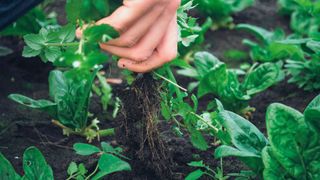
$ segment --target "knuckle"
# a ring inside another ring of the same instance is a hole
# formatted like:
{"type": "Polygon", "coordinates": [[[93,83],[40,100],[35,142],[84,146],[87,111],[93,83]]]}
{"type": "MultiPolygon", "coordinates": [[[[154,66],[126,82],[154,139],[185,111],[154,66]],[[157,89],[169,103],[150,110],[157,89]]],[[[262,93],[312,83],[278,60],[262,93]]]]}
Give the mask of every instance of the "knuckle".
{"type": "Polygon", "coordinates": [[[124,38],[122,44],[124,46],[130,48],[134,46],[134,44],[135,46],[138,40],[135,38],[129,37],[131,38],[124,38]]]}
{"type": "Polygon", "coordinates": [[[152,55],[152,52],[148,50],[135,50],[137,51],[133,51],[132,60],[140,62],[145,61],[152,55]]]}

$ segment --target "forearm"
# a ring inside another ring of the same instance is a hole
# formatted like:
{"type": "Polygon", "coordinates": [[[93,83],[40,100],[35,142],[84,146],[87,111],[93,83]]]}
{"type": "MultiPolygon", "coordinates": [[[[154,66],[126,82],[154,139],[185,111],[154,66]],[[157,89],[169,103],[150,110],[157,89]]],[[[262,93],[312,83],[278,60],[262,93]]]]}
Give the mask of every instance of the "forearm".
{"type": "Polygon", "coordinates": [[[26,12],[34,7],[39,4],[42,0],[0,0],[0,30],[1,30],[16,20],[21,16],[25,14],[26,12]]]}

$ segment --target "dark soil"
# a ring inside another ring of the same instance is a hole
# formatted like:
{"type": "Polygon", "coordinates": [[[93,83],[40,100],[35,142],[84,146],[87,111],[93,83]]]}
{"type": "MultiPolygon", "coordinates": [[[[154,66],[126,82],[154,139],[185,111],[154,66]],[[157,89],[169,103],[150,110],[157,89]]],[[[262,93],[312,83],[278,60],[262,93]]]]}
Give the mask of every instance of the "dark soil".
{"type": "MultiPolygon", "coordinates": [[[[69,137],[62,136],[62,130],[50,124],[51,118],[44,113],[23,107],[9,100],[7,96],[12,93],[20,93],[36,99],[48,97],[48,88],[47,81],[48,73],[52,68],[50,65],[42,63],[39,59],[25,59],[20,56],[23,44],[19,39],[9,38],[0,38],[1,45],[7,46],[15,50],[15,54],[10,55],[6,57],[1,57],[0,62],[0,152],[5,155],[19,172],[22,173],[22,155],[24,150],[30,146],[35,146],[40,149],[53,169],[56,180],[65,179],[67,175],[66,170],[68,165],[71,161],[80,162],[84,162],[89,168],[93,168],[96,161],[94,157],[84,157],[76,155],[72,149],[73,144],[77,142],[86,142],[83,138],[73,136],[69,137]]],[[[173,179],[181,179],[194,169],[185,165],[190,161],[202,159],[214,169],[218,166],[219,161],[213,159],[214,145],[207,152],[202,152],[192,147],[187,134],[183,137],[179,137],[174,134],[171,129],[171,123],[160,121],[159,126],[160,136],[166,146],[168,158],[172,158],[173,165],[171,169],[173,173],[173,179]]],[[[274,102],[280,102],[302,111],[305,107],[319,92],[306,92],[284,81],[279,84],[260,94],[253,99],[249,104],[257,109],[253,114],[253,119],[251,120],[261,131],[266,132],[265,125],[265,113],[267,106],[274,102]]],[[[270,29],[277,27],[283,27],[288,33],[288,19],[277,15],[276,0],[259,0],[255,6],[235,15],[234,19],[236,23],[248,23],[264,27],[270,29]]],[[[230,49],[234,49],[247,50],[241,43],[243,38],[252,38],[245,33],[225,29],[208,33],[206,43],[211,44],[209,50],[219,57],[223,59],[223,52],[230,49]]],[[[116,142],[115,137],[102,138],[103,141],[108,141],[115,145],[123,147],[125,155],[132,159],[129,163],[133,165],[133,172],[120,173],[110,176],[110,179],[165,179],[151,171],[148,163],[136,163],[137,158],[133,152],[131,144],[118,138],[116,142]]],[[[122,126],[127,114],[121,114],[114,120],[110,120],[108,112],[103,112],[98,98],[93,98],[90,109],[93,114],[100,119],[102,128],[116,127],[121,130],[122,126]]],[[[237,172],[244,168],[244,165],[234,159],[224,159],[224,169],[226,173],[237,172]]],[[[118,131],[118,136],[122,137],[126,136],[125,131],[118,131]]],[[[131,106],[136,108],[138,102],[127,105],[126,109],[131,106]]],[[[208,100],[202,98],[201,105],[204,106],[208,100]]],[[[144,154],[151,153],[148,148],[144,154]]],[[[132,139],[137,139],[134,137],[128,137],[132,139]]],[[[180,78],[183,82],[186,79],[180,78]]],[[[100,144],[95,141],[94,144],[100,144]]],[[[139,117],[138,113],[135,118],[139,117]]],[[[150,158],[146,161],[150,162],[150,158]]]]}

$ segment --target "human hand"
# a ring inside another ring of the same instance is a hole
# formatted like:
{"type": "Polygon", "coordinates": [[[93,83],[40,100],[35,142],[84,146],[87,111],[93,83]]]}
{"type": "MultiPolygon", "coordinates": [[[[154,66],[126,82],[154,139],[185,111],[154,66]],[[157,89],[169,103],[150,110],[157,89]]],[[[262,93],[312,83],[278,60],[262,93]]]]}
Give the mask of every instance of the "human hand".
{"type": "MultiPolygon", "coordinates": [[[[175,58],[177,54],[178,31],[177,22],[176,11],[180,4],[180,0],[124,0],[123,5],[117,9],[114,13],[109,16],[98,21],[97,24],[108,24],[112,26],[120,32],[120,37],[105,43],[101,43],[100,47],[104,50],[112,54],[121,57],[117,64],[121,68],[125,68],[133,71],[142,73],[147,72],[159,67],[175,58]]],[[[81,36],[81,30],[77,30],[77,36],[81,36]]]]}

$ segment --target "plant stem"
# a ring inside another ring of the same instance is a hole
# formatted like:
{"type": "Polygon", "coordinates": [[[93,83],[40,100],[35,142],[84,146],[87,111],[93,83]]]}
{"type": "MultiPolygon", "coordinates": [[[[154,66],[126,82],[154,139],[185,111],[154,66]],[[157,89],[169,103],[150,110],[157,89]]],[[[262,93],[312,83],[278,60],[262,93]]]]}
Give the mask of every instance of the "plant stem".
{"type": "Polygon", "coordinates": [[[214,133],[218,133],[219,130],[214,126],[211,124],[205,121],[207,120],[204,119],[199,115],[193,112],[190,112],[190,114],[194,115],[196,117],[204,123],[206,124],[216,132],[214,133]]]}
{"type": "Polygon", "coordinates": [[[175,82],[174,82],[171,80],[155,72],[153,72],[155,75],[168,82],[176,87],[177,87],[186,92],[187,92],[187,89],[186,89],[179,85],[175,82]]]}
{"type": "Polygon", "coordinates": [[[74,42],[70,43],[47,43],[44,45],[49,46],[56,46],[60,47],[61,45],[61,47],[72,46],[78,46],[79,44],[79,42],[74,42]]]}
{"type": "Polygon", "coordinates": [[[101,137],[114,135],[115,133],[115,129],[114,128],[111,128],[107,129],[99,130],[98,132],[101,137]]]}
{"type": "MultiPolygon", "coordinates": [[[[168,66],[167,65],[166,70],[167,72],[170,80],[176,84],[177,84],[177,82],[174,76],[170,67],[168,66]]],[[[175,88],[176,93],[177,97],[179,100],[179,101],[183,101],[183,94],[182,96],[181,92],[178,87],[174,86],[175,88]]]]}
{"type": "Polygon", "coordinates": [[[99,166],[99,164],[97,164],[95,170],[85,178],[85,180],[89,180],[97,171],[99,166]]]}
{"type": "Polygon", "coordinates": [[[74,178],[80,174],[78,173],[80,172],[76,173],[66,179],[66,180],[70,180],[74,178]]]}

